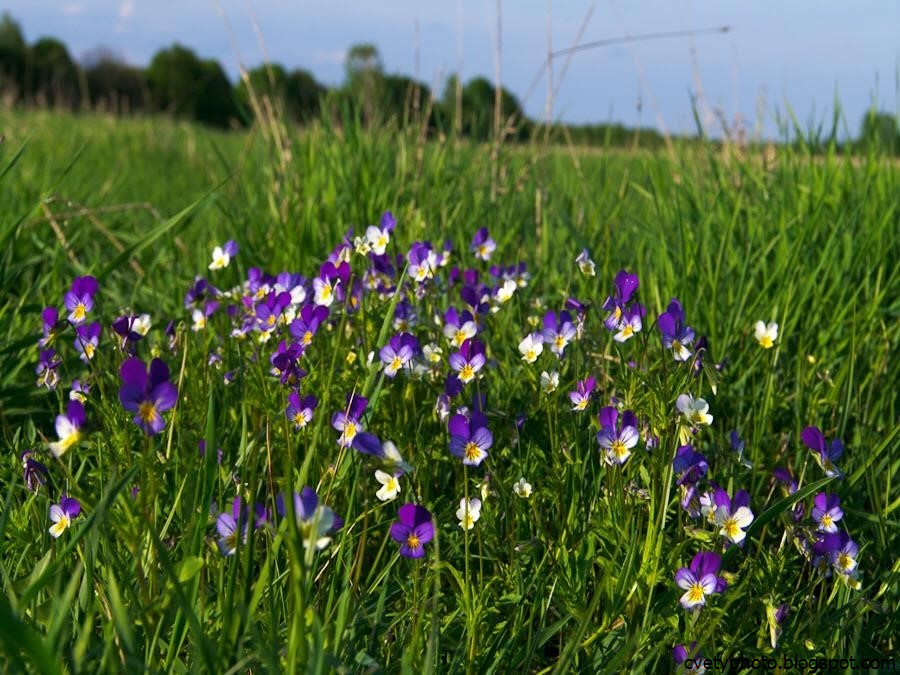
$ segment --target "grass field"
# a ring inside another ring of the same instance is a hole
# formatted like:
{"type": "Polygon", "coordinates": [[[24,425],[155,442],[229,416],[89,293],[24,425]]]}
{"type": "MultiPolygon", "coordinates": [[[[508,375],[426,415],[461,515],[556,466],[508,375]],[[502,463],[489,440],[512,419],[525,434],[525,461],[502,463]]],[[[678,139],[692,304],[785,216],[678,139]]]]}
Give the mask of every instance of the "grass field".
{"type": "Polygon", "coordinates": [[[775,664],[785,672],[894,664],[900,599],[897,382],[900,329],[900,170],[885,157],[807,153],[800,145],[742,154],[695,141],[660,153],[571,151],[561,146],[476,146],[390,130],[320,127],[299,132],[272,122],[232,135],[161,120],[0,112],[0,288],[0,436],[6,457],[0,468],[0,669],[12,672],[665,672],[701,655],[740,673],[775,664]],[[777,323],[777,335],[756,333],[758,322],[777,323]],[[210,269],[216,246],[233,253],[210,269]]]}

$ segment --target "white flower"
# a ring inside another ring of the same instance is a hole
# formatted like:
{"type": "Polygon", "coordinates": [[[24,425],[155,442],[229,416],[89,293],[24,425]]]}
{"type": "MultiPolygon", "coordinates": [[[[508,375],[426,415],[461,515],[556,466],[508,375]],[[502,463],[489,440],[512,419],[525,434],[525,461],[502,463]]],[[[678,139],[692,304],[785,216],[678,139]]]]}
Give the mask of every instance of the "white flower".
{"type": "Polygon", "coordinates": [[[460,507],[456,512],[456,516],[459,521],[459,526],[466,530],[470,530],[474,527],[474,523],[480,518],[480,513],[482,505],[481,500],[474,498],[470,500],[464,498],[460,500],[460,507]]]}
{"type": "Polygon", "coordinates": [[[543,339],[540,333],[530,333],[519,343],[518,347],[523,359],[528,363],[534,363],[543,351],[543,339]]]}
{"type": "Polygon", "coordinates": [[[368,244],[376,255],[383,255],[390,240],[390,234],[387,229],[383,230],[375,226],[368,226],[366,232],[366,239],[368,244]]]}
{"type": "Polygon", "coordinates": [[[757,321],[755,325],[755,337],[761,347],[768,349],[773,347],[775,341],[778,337],[778,324],[774,322],[770,322],[767,326],[763,321],[757,321]]]}
{"type": "Polygon", "coordinates": [[[211,270],[226,268],[229,265],[231,257],[222,247],[216,246],[213,251],[212,256],[212,261],[208,267],[211,270]]]}
{"type": "Polygon", "coordinates": [[[496,299],[501,304],[510,300],[513,296],[518,287],[516,280],[508,279],[496,290],[496,299]]]}
{"type": "Polygon", "coordinates": [[[195,332],[205,329],[207,324],[207,320],[206,313],[201,309],[198,308],[193,310],[192,315],[192,325],[191,330],[195,332]]]}
{"type": "Polygon", "coordinates": [[[715,513],[715,521],[717,526],[721,527],[719,533],[735,544],[742,542],[746,536],[744,529],[748,527],[753,522],[754,516],[751,510],[745,506],[740,506],[732,515],[726,508],[718,507],[715,513]]]}
{"type": "Polygon", "coordinates": [[[550,394],[558,389],[559,383],[559,374],[556,370],[550,373],[544,370],[541,374],[541,387],[545,394],[550,394]]]}
{"type": "Polygon", "coordinates": [[[531,484],[526,481],[524,477],[522,477],[514,484],[513,489],[516,495],[522,498],[526,499],[530,497],[532,493],[532,488],[531,484]]]}
{"type": "Polygon", "coordinates": [[[704,424],[708,425],[712,424],[713,416],[708,413],[709,405],[703,398],[694,399],[690,393],[681,395],[677,398],[676,405],[677,409],[684,415],[693,426],[698,426],[704,424]]]}
{"type": "Polygon", "coordinates": [[[583,249],[581,253],[576,257],[575,262],[578,264],[580,271],[583,275],[592,277],[595,276],[595,263],[589,256],[588,249],[583,249]]]}
{"type": "Polygon", "coordinates": [[[376,493],[376,497],[382,501],[389,501],[395,498],[401,492],[401,487],[397,476],[380,470],[376,470],[375,477],[382,486],[376,493]]]}
{"type": "Polygon", "coordinates": [[[142,314],[134,318],[131,328],[133,332],[135,332],[143,336],[147,335],[151,327],[151,320],[149,314],[142,314]]]}

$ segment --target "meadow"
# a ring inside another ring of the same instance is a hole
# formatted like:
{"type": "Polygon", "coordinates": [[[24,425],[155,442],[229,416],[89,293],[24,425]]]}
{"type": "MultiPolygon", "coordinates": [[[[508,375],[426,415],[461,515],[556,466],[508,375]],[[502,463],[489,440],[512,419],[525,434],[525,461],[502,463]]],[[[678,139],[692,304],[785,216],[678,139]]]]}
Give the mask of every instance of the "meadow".
{"type": "Polygon", "coordinates": [[[801,143],[746,150],[702,141],[679,141],[660,151],[591,151],[544,143],[480,145],[403,130],[323,123],[301,131],[269,118],[245,131],[225,133],[166,120],[20,111],[0,113],[0,357],[0,549],[0,669],[6,672],[278,672],[539,673],[668,672],[708,658],[707,671],[752,672],[774,662],[785,672],[848,671],[895,667],[900,599],[897,382],[900,329],[900,166],[880,154],[813,153],[801,143]]]}

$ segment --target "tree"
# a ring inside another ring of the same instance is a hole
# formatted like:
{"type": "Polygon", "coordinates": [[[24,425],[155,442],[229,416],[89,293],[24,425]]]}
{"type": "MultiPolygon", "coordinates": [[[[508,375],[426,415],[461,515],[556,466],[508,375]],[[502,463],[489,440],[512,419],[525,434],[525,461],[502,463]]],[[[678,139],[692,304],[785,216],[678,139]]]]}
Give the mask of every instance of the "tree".
{"type": "Polygon", "coordinates": [[[364,123],[371,124],[375,121],[379,113],[379,104],[383,101],[384,81],[383,67],[377,47],[369,43],[353,45],[348,51],[345,64],[346,72],[345,90],[348,94],[352,103],[359,112],[364,123]]]}
{"type": "Polygon", "coordinates": [[[308,71],[301,69],[294,69],[287,77],[285,84],[286,107],[289,114],[298,122],[307,123],[314,119],[320,112],[322,97],[327,93],[327,89],[317,81],[308,71]]]}
{"type": "Polygon", "coordinates": [[[25,81],[28,64],[28,51],[21,28],[6,11],[0,18],[0,94],[11,97],[14,101],[20,99],[26,87],[25,81]]]}
{"type": "Polygon", "coordinates": [[[878,112],[872,108],[864,117],[861,125],[860,144],[867,149],[875,150],[895,155],[900,154],[900,128],[897,117],[888,113],[878,112]]]}
{"type": "MultiPolygon", "coordinates": [[[[484,77],[478,77],[468,81],[462,89],[461,106],[461,120],[457,120],[457,81],[455,74],[449,78],[442,97],[442,106],[451,123],[451,128],[458,128],[465,134],[476,140],[487,140],[493,135],[495,110],[495,85],[484,77]]],[[[521,105],[513,94],[501,87],[500,125],[512,124],[512,133],[506,133],[514,138],[523,138],[526,132],[526,119],[521,105]]]]}
{"type": "Polygon", "coordinates": [[[91,106],[116,113],[131,113],[147,110],[149,105],[149,93],[144,70],[126,64],[121,57],[110,50],[102,47],[87,52],[81,59],[91,106]]]}
{"type": "Polygon", "coordinates": [[[56,106],[76,107],[79,99],[79,72],[77,66],[70,56],[67,48],[61,41],[48,37],[40,39],[31,46],[31,60],[26,87],[27,94],[32,99],[45,105],[56,106]]]}

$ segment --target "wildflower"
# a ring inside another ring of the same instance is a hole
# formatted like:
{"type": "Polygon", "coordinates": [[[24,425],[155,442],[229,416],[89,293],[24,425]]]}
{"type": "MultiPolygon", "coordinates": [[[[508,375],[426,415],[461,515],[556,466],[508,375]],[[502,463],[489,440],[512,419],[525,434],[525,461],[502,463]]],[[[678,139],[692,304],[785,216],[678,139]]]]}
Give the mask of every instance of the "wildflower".
{"type": "Polygon", "coordinates": [[[684,644],[679,644],[674,647],[672,653],[676,668],[677,673],[693,672],[698,674],[706,672],[706,668],[703,664],[704,660],[700,652],[697,648],[696,642],[692,642],[689,649],[684,644]]]}
{"type": "Polygon", "coordinates": [[[283,339],[269,359],[272,365],[271,374],[279,378],[280,383],[284,385],[297,386],[298,382],[308,373],[299,366],[299,359],[304,349],[300,343],[293,342],[288,344],[283,339]]]}
{"type": "Polygon", "coordinates": [[[98,290],[98,283],[96,278],[92,276],[75,277],[70,291],[66,295],[64,299],[64,304],[67,310],[69,310],[68,321],[74,325],[80,324],[85,320],[88,313],[93,309],[94,301],[94,296],[98,290]]]}
{"type": "Polygon", "coordinates": [[[405,368],[409,366],[418,350],[419,346],[417,339],[410,334],[406,332],[391,336],[388,344],[384,345],[380,351],[380,359],[385,366],[384,371],[385,376],[393,378],[401,368],[405,368]]]}
{"type": "Polygon", "coordinates": [[[752,468],[752,464],[743,458],[743,454],[745,447],[745,441],[741,438],[736,430],[732,430],[729,435],[731,449],[737,453],[737,461],[743,466],[748,469],[752,468]]]}
{"type": "Polygon", "coordinates": [[[57,415],[55,422],[55,427],[59,440],[48,445],[53,457],[59,458],[71,447],[80,441],[82,437],[82,428],[85,422],[85,412],[81,401],[70,401],[65,415],[57,415]]]}
{"type": "Polygon", "coordinates": [[[368,246],[374,254],[380,256],[385,254],[386,248],[390,241],[390,233],[394,228],[396,221],[390,212],[386,212],[382,217],[380,227],[374,226],[368,226],[365,233],[365,239],[368,246]]]}
{"type": "Polygon", "coordinates": [[[408,503],[399,508],[398,522],[393,523],[390,529],[390,534],[393,539],[400,543],[400,554],[405,557],[412,558],[420,558],[424,556],[424,545],[433,539],[434,533],[434,527],[431,513],[422,506],[408,503]]]}
{"type": "Polygon", "coordinates": [[[154,435],[165,429],[165,421],[161,414],[175,406],[178,395],[177,389],[169,380],[169,369],[162,360],[155,358],[150,362],[149,371],[141,359],[133,357],[124,361],[120,369],[120,373],[123,383],[119,391],[119,399],[125,409],[135,413],[133,420],[147,435],[154,435]]]}
{"type": "Polygon", "coordinates": [[[120,348],[127,353],[133,353],[134,350],[133,345],[145,337],[151,326],[151,321],[148,314],[141,315],[123,315],[114,320],[112,324],[113,331],[121,337],[120,348]]]}
{"type": "Polygon", "coordinates": [[[294,338],[299,341],[304,350],[311,343],[314,336],[320,327],[327,319],[329,315],[329,308],[319,305],[312,305],[310,304],[303,307],[300,311],[300,316],[292,320],[289,326],[289,331],[294,338]]]}
{"type": "MultiPolygon", "coordinates": [[[[796,493],[799,487],[797,482],[786,468],[780,467],[773,470],[773,476],[783,487],[786,496],[796,493]]],[[[803,502],[797,502],[792,511],[792,516],[795,521],[799,521],[804,517],[805,509],[803,502]]]]}
{"type": "Polygon", "coordinates": [[[52,348],[48,348],[40,351],[39,362],[34,371],[38,377],[36,386],[45,387],[50,390],[55,390],[59,382],[59,376],[58,369],[62,362],[58,357],[57,352],[52,348]]]}
{"type": "Polygon", "coordinates": [[[607,297],[601,309],[611,312],[605,320],[605,324],[608,330],[613,331],[619,329],[619,325],[625,308],[632,296],[639,286],[639,280],[637,275],[628,273],[624,270],[620,270],[616,275],[614,283],[616,290],[614,295],[607,297]]]}
{"type": "Polygon", "coordinates": [[[595,263],[590,257],[588,249],[583,249],[576,258],[575,261],[582,275],[591,277],[595,276],[595,263]]]}
{"type": "Polygon", "coordinates": [[[321,265],[319,276],[313,279],[314,303],[320,306],[329,307],[338,295],[338,291],[341,284],[346,285],[349,280],[350,270],[349,265],[345,261],[336,266],[331,262],[326,262],[321,265]]]}
{"type": "Polygon", "coordinates": [[[843,515],[843,511],[840,507],[840,500],[838,496],[834,494],[819,493],[814,498],[814,505],[811,514],[812,518],[816,522],[818,530],[827,533],[833,533],[838,531],[836,522],[842,519],[843,515]]]}
{"type": "Polygon", "coordinates": [[[229,240],[222,246],[215,246],[212,255],[212,261],[208,267],[211,270],[222,269],[228,266],[232,257],[236,256],[238,252],[238,246],[235,241],[229,240]]]}
{"type": "Polygon", "coordinates": [[[554,311],[550,311],[545,314],[543,322],[544,328],[541,334],[544,342],[550,345],[550,349],[557,357],[562,358],[565,349],[568,345],[576,337],[576,330],[571,320],[571,316],[567,311],[560,312],[559,317],[554,311]]]}
{"type": "Polygon", "coordinates": [[[639,434],[637,429],[638,423],[635,414],[630,410],[623,412],[620,419],[618,409],[608,405],[601,410],[599,416],[601,428],[597,435],[597,440],[600,446],[606,450],[606,461],[610,464],[624,464],[630,456],[631,449],[635,447],[639,439],[639,434]]]}
{"type": "Polygon", "coordinates": [[[687,484],[690,485],[696,484],[708,471],[709,466],[706,457],[702,454],[694,451],[691,445],[687,444],[679,447],[676,452],[676,455],[673,461],[673,469],[676,474],[680,474],[677,483],[679,486],[687,484]]]}
{"type": "Polygon", "coordinates": [[[473,380],[486,363],[485,350],[485,345],[480,341],[476,339],[467,339],[462,344],[459,352],[452,353],[449,359],[449,365],[456,372],[461,383],[466,384],[473,380]]]}
{"type": "Polygon", "coordinates": [[[438,258],[429,242],[416,242],[413,243],[407,256],[408,266],[408,272],[411,278],[420,284],[432,278],[437,269],[439,263],[438,258]]]}
{"type": "Polygon", "coordinates": [[[775,341],[778,337],[778,323],[772,322],[767,324],[762,321],[757,321],[754,328],[755,338],[761,347],[765,349],[769,349],[773,347],[775,341]]]}
{"type": "Polygon", "coordinates": [[[692,426],[696,427],[703,424],[707,425],[711,425],[714,417],[708,413],[709,405],[703,398],[694,399],[692,394],[688,393],[679,396],[676,401],[676,407],[687,419],[692,426]]]}
{"type": "Polygon", "coordinates": [[[744,490],[739,490],[734,496],[734,500],[730,499],[726,491],[722,489],[717,489],[714,494],[714,500],[716,505],[715,516],[716,525],[721,528],[719,533],[732,543],[739,544],[746,538],[745,530],[752,522],[755,516],[749,508],[749,494],[744,490]]]}
{"type": "Polygon", "coordinates": [[[226,556],[234,555],[240,538],[241,543],[246,543],[248,531],[248,518],[240,496],[236,496],[232,502],[230,511],[223,512],[218,515],[216,522],[216,528],[219,534],[219,539],[217,543],[222,554],[226,556]]]}
{"type": "Polygon", "coordinates": [[[543,351],[543,339],[541,333],[532,333],[528,335],[519,343],[518,348],[522,355],[522,359],[528,363],[534,363],[543,351]]]}
{"type": "Polygon", "coordinates": [[[45,465],[32,458],[33,450],[26,450],[21,453],[20,458],[22,462],[23,470],[23,479],[28,489],[35,492],[42,486],[46,484],[49,478],[49,471],[45,465]]]}
{"type": "Polygon", "coordinates": [[[487,450],[491,447],[493,438],[491,433],[487,426],[487,420],[481,412],[473,411],[468,418],[462,414],[456,414],[449,420],[448,427],[450,435],[450,452],[455,456],[462,458],[464,465],[477,466],[488,456],[487,450]]]}
{"type": "Polygon", "coordinates": [[[193,332],[197,332],[206,328],[208,318],[213,315],[218,308],[219,304],[217,301],[207,301],[202,309],[198,307],[192,310],[192,324],[191,329],[193,332]]]}
{"type": "Polygon", "coordinates": [[[613,338],[616,342],[624,342],[631,338],[642,329],[642,318],[645,313],[645,308],[641,304],[636,304],[622,309],[620,321],[617,327],[618,331],[613,338]]]}
{"type": "MultiPolygon", "coordinates": [[[[308,550],[322,550],[330,544],[333,534],[342,527],[343,521],[330,507],[320,504],[318,496],[312,488],[307,486],[302,489],[300,493],[293,493],[293,514],[301,531],[303,539],[304,548],[308,550]]],[[[284,494],[279,494],[276,498],[276,511],[281,518],[287,517],[287,509],[284,494]]]]}
{"type": "Polygon", "coordinates": [[[335,413],[332,417],[332,427],[341,432],[338,442],[339,447],[352,447],[362,453],[381,457],[383,451],[381,442],[373,434],[363,431],[361,418],[364,413],[369,400],[352,392],[347,397],[347,406],[345,410],[335,413]]]}
{"type": "Polygon", "coordinates": [[[838,439],[832,440],[830,444],[826,445],[825,439],[820,429],[814,426],[808,426],[801,433],[801,439],[805,445],[816,453],[815,457],[817,462],[828,477],[840,477],[844,476],[834,463],[837,460],[842,456],[844,449],[843,443],[838,439]]]}
{"type": "Polygon", "coordinates": [[[677,299],[673,298],[668,305],[667,310],[658,317],[657,324],[661,333],[663,346],[667,349],[671,349],[675,361],[688,361],[693,353],[687,347],[693,342],[695,335],[693,329],[684,324],[684,314],[681,304],[677,299]]]}
{"type": "Polygon", "coordinates": [[[49,515],[53,525],[49,528],[49,532],[53,538],[57,538],[63,534],[71,525],[71,520],[78,516],[81,510],[80,504],[75,498],[70,498],[63,494],[60,499],[60,503],[51,505],[49,515]]]}
{"type": "Polygon", "coordinates": [[[74,345],[79,354],[81,359],[86,362],[90,361],[93,357],[99,342],[99,338],[101,333],[101,325],[98,321],[90,324],[82,323],[75,327],[76,336],[74,341],[74,345]]]}
{"type": "Polygon", "coordinates": [[[496,248],[496,243],[489,235],[487,227],[482,227],[476,233],[470,247],[476,258],[483,261],[489,261],[496,248]]]}
{"type": "Polygon", "coordinates": [[[822,533],[812,546],[814,567],[827,574],[828,570],[825,566],[830,565],[839,573],[849,576],[857,568],[858,545],[850,539],[846,532],[836,532],[832,533],[822,533]]]}
{"type": "Polygon", "coordinates": [[[43,348],[49,347],[58,335],[65,329],[67,325],[65,321],[60,321],[58,310],[52,306],[47,306],[42,312],[42,328],[43,336],[38,342],[39,347],[43,348]]]}
{"type": "Polygon", "coordinates": [[[586,409],[594,392],[594,388],[598,382],[592,376],[583,380],[579,380],[575,384],[575,391],[569,391],[569,399],[572,403],[572,410],[576,413],[586,409]]]}
{"type": "Polygon", "coordinates": [[[721,593],[725,590],[726,584],[725,580],[717,575],[721,564],[721,556],[713,552],[699,552],[694,556],[688,568],[681,567],[676,573],[675,578],[676,584],[686,591],[680,599],[681,606],[687,609],[699,608],[706,604],[706,599],[708,595],[721,593]]]}
{"type": "Polygon", "coordinates": [[[286,417],[293,423],[295,428],[299,430],[305,428],[312,420],[313,416],[313,412],[318,403],[317,398],[313,395],[308,395],[302,398],[298,391],[292,391],[288,397],[288,404],[286,408],[286,417]]]}
{"type": "Polygon", "coordinates": [[[521,498],[526,499],[530,497],[532,493],[532,485],[526,481],[525,477],[521,477],[513,486],[514,493],[521,498]]]}
{"type": "Polygon", "coordinates": [[[556,391],[559,385],[559,374],[556,370],[549,373],[546,371],[542,371],[540,379],[540,385],[543,392],[548,395],[556,391]]]}
{"type": "Polygon", "coordinates": [[[376,493],[376,497],[382,501],[389,501],[394,499],[401,491],[401,487],[397,475],[385,472],[386,471],[376,470],[375,475],[376,479],[382,486],[376,493]]]}
{"type": "MultiPolygon", "coordinates": [[[[494,296],[498,304],[503,304],[509,301],[513,296],[518,288],[518,285],[514,279],[507,279],[500,285],[496,289],[494,296]]],[[[499,307],[495,307],[494,310],[499,309],[499,307]]]]}
{"type": "Polygon", "coordinates": [[[477,329],[472,313],[465,309],[460,315],[455,308],[451,306],[444,314],[443,333],[454,347],[460,348],[465,341],[474,337],[477,333],[477,329]]]}
{"type": "Polygon", "coordinates": [[[464,498],[460,500],[460,507],[456,512],[456,516],[459,521],[459,526],[465,530],[472,530],[475,522],[480,518],[480,514],[482,503],[480,499],[474,498],[471,500],[464,498]]]}

